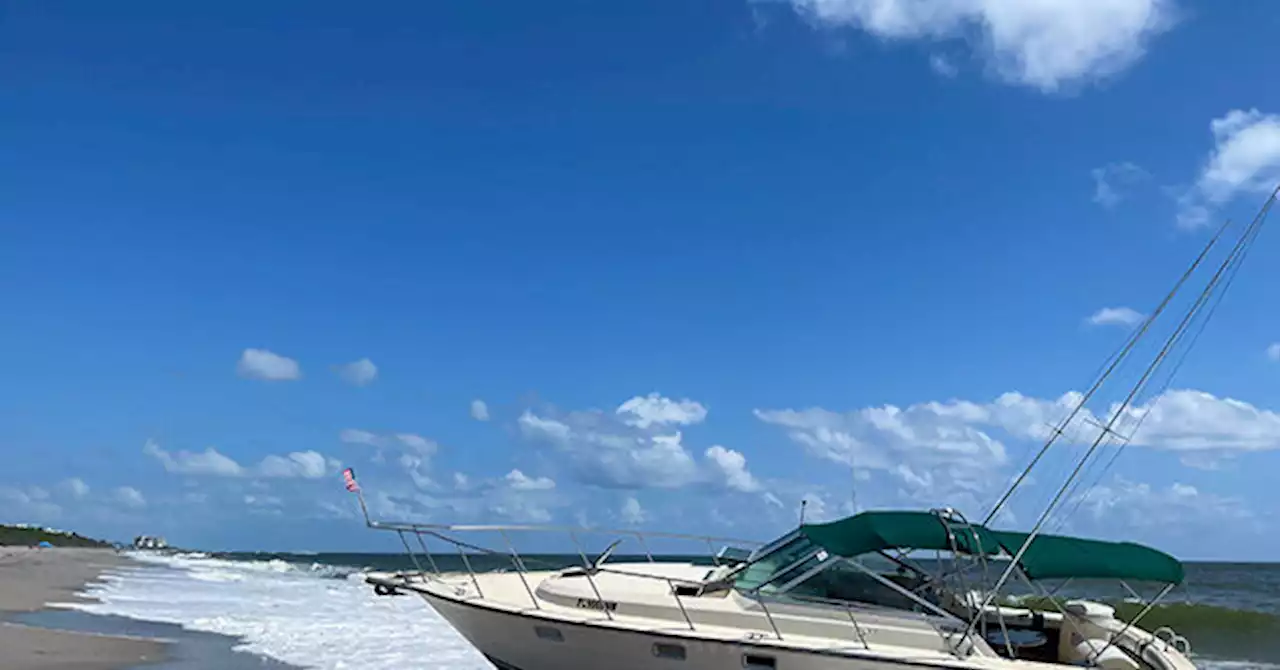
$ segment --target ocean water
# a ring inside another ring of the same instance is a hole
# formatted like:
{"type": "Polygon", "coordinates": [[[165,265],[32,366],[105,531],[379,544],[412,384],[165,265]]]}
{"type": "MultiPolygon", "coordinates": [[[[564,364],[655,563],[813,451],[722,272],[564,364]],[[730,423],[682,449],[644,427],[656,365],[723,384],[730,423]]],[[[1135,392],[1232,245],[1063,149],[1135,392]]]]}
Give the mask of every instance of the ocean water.
{"type": "MultiPolygon", "coordinates": [[[[377,597],[361,577],[362,571],[411,569],[413,565],[406,556],[381,554],[135,554],[140,564],[108,573],[103,582],[89,586],[86,593],[96,600],[62,605],[85,612],[179,625],[189,630],[227,635],[240,640],[235,648],[302,668],[382,670],[408,668],[468,670],[492,667],[419,597],[377,597]]],[[[1210,670],[1280,670],[1280,564],[1193,563],[1187,565],[1187,581],[1142,621],[1147,630],[1168,624],[1193,642],[1197,666],[1210,670]]],[[[1112,583],[1073,582],[1062,587],[1060,595],[1090,597],[1133,609],[1132,599],[1112,583]]],[[[529,566],[561,567],[581,562],[579,556],[526,556],[529,566]]],[[[476,570],[508,568],[506,561],[484,556],[470,558],[476,570]]],[[[463,567],[457,555],[436,556],[441,571],[461,571],[463,567]]]]}

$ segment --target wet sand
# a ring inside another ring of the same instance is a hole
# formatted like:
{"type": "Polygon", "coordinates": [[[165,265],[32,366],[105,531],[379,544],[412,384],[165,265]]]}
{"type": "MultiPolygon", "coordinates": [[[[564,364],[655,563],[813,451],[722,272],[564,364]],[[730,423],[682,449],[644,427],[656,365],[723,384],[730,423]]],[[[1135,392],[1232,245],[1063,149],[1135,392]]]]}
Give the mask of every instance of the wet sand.
{"type": "MultiPolygon", "coordinates": [[[[0,668],[16,670],[117,670],[165,660],[164,643],[148,639],[43,629],[6,621],[0,624],[0,668]]],[[[130,560],[110,550],[65,548],[35,549],[16,547],[0,547],[0,619],[10,619],[13,615],[41,610],[48,603],[73,601],[85,583],[97,579],[104,570],[127,564],[130,560]]]]}

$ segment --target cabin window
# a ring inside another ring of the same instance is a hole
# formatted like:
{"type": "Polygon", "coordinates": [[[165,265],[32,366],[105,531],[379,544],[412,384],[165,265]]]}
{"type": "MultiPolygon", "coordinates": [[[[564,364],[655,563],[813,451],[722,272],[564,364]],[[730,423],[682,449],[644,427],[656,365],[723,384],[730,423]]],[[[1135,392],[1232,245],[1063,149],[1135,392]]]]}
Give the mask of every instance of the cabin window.
{"type": "Polygon", "coordinates": [[[674,591],[675,595],[683,597],[697,597],[700,593],[700,587],[689,585],[674,585],[674,591]]]}
{"type": "Polygon", "coordinates": [[[752,654],[747,654],[743,656],[743,667],[749,670],[771,670],[777,667],[775,657],[752,654]]]}
{"type": "Polygon", "coordinates": [[[652,648],[652,652],[655,657],[677,660],[686,660],[686,650],[682,645],[666,643],[655,643],[652,648]]]}
{"type": "Polygon", "coordinates": [[[550,641],[559,642],[563,642],[564,638],[560,630],[554,627],[542,626],[535,626],[534,630],[538,638],[550,641]]]}

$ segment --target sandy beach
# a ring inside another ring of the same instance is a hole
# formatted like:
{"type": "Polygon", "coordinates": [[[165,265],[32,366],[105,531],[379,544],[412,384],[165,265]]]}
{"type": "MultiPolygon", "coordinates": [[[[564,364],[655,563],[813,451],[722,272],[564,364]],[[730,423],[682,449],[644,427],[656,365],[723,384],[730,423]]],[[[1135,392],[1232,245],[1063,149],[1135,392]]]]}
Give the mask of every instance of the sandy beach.
{"type": "MultiPolygon", "coordinates": [[[[165,658],[163,644],[151,640],[41,629],[7,621],[0,624],[0,667],[15,670],[114,670],[160,661],[165,658]]],[[[47,603],[72,601],[84,584],[97,578],[104,570],[124,564],[129,560],[110,550],[61,548],[35,549],[16,547],[0,547],[0,620],[17,613],[41,610],[47,603]]]]}

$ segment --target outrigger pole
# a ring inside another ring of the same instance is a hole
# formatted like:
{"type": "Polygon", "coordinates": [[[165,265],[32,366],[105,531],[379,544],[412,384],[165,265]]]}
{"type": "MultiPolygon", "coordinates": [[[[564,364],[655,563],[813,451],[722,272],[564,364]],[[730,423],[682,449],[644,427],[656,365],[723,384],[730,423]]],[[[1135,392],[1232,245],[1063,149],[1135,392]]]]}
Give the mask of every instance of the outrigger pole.
{"type": "MultiPolygon", "coordinates": [[[[1113,410],[1109,419],[1066,480],[1046,507],[996,583],[984,599],[961,639],[971,635],[984,612],[1016,569],[1030,546],[1075,480],[1103,441],[1110,436],[1117,421],[1123,416],[1174,347],[1195,317],[1201,311],[1228,271],[1238,269],[1261,228],[1280,190],[1278,185],[1268,197],[1256,216],[1241,234],[1227,257],[1219,266],[1178,325],[1121,403],[1113,410]]],[[[1100,378],[1049,439],[1033,461],[997,504],[988,517],[988,522],[1009,498],[1031,469],[1085,405],[1089,399],[1129,353],[1211,249],[1228,226],[1229,222],[1222,227],[1176,284],[1174,289],[1146,321],[1100,378]]]]}

